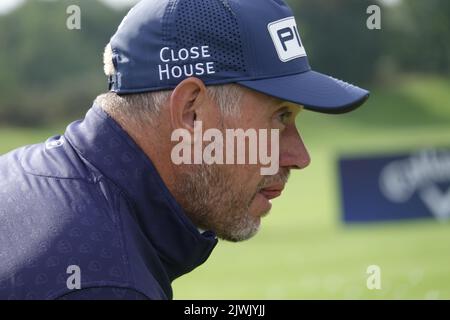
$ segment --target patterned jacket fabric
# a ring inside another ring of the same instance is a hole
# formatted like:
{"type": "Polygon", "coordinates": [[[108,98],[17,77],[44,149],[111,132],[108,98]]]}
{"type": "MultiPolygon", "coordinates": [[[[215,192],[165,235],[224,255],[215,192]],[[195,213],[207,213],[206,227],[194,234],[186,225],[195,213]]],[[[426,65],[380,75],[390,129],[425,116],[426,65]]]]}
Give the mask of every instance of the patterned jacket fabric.
{"type": "Polygon", "coordinates": [[[0,157],[0,299],[173,299],[171,284],[174,279],[193,270],[207,259],[217,243],[216,235],[211,232],[200,233],[170,193],[151,161],[121,127],[98,106],[94,105],[88,112],[85,119],[70,124],[63,136],[52,137],[44,143],[23,147],[0,157]]]}

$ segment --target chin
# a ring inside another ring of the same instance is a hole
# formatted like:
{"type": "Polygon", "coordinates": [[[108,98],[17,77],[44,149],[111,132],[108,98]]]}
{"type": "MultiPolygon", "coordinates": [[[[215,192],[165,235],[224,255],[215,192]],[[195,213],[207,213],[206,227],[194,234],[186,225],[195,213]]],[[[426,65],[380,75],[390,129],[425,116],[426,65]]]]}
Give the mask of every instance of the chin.
{"type": "Polygon", "coordinates": [[[229,227],[226,231],[222,232],[216,233],[220,239],[232,242],[240,242],[248,240],[254,237],[258,232],[260,228],[261,222],[261,218],[252,216],[249,211],[246,221],[241,221],[240,225],[234,225],[229,227]]]}
{"type": "Polygon", "coordinates": [[[251,204],[249,210],[250,216],[260,218],[266,216],[270,211],[272,207],[272,202],[263,195],[259,191],[255,196],[252,203],[251,204]]]}
{"type": "Polygon", "coordinates": [[[249,240],[254,237],[258,233],[259,229],[259,225],[255,226],[250,230],[241,231],[231,235],[227,235],[223,237],[218,237],[223,240],[236,243],[238,242],[242,242],[248,240],[249,240]]]}

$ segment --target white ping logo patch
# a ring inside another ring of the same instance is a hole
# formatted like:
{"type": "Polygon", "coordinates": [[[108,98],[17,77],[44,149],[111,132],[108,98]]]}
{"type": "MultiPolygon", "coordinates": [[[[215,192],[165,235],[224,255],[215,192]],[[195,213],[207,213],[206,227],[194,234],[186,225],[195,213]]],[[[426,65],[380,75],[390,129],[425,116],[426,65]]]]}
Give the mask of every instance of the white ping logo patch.
{"type": "Polygon", "coordinates": [[[268,29],[273,41],[279,57],[282,62],[286,62],[298,58],[303,57],[307,55],[305,49],[302,44],[295,19],[295,17],[289,17],[268,24],[268,29]]]}

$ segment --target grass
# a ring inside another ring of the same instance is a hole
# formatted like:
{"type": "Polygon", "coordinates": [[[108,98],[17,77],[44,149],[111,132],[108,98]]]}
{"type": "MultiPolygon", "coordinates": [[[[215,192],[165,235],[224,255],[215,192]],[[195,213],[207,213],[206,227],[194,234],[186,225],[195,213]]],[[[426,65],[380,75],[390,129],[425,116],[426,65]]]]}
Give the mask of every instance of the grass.
{"type": "Polygon", "coordinates": [[[64,129],[63,125],[58,127],[50,128],[24,128],[4,127],[0,127],[0,155],[20,146],[28,144],[40,143],[46,140],[50,137],[56,135],[64,133],[64,129]]]}
{"type": "MultiPolygon", "coordinates": [[[[450,225],[429,220],[367,225],[347,226],[341,222],[336,166],[339,155],[402,152],[430,146],[450,146],[450,88],[448,80],[412,77],[404,80],[397,86],[376,90],[368,104],[360,110],[352,114],[343,116],[328,116],[305,112],[300,117],[298,126],[309,149],[313,160],[311,166],[305,170],[293,173],[284,196],[275,201],[272,213],[264,219],[261,232],[251,241],[238,244],[221,242],[206,263],[189,274],[174,281],[174,299],[411,299],[450,299],[450,274],[448,270],[450,263],[450,225]],[[366,288],[367,267],[374,264],[381,267],[382,289],[371,291],[366,288]]],[[[41,141],[52,135],[63,131],[51,129],[41,130],[6,128],[0,130],[0,153],[21,145],[41,141]]]]}

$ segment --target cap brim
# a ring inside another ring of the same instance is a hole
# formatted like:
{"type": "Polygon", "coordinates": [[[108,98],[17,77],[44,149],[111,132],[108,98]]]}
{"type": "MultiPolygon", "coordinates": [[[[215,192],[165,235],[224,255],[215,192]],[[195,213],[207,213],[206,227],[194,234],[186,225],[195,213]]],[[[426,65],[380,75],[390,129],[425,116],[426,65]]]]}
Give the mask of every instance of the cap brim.
{"type": "Polygon", "coordinates": [[[344,113],[351,111],[362,105],[368,98],[370,94],[367,90],[363,89],[326,75],[313,71],[307,71],[307,72],[286,76],[256,80],[238,82],[239,84],[249,88],[283,100],[302,105],[307,109],[318,112],[335,114],[344,113]]]}

